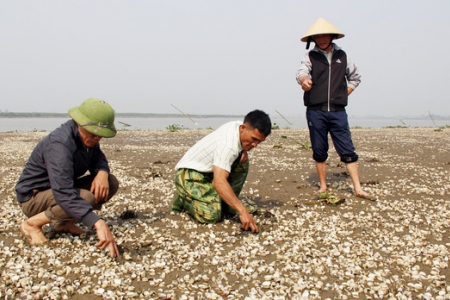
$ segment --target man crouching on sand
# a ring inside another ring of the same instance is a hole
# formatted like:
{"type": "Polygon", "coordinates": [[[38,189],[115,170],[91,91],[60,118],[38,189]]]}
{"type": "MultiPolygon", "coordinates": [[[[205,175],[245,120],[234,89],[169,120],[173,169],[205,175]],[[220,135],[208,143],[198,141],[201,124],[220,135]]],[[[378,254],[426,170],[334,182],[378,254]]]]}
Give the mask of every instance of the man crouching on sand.
{"type": "Polygon", "coordinates": [[[271,120],[265,112],[258,110],[254,110],[246,115],[243,122],[237,121],[226,123],[213,132],[204,137],[186,152],[175,168],[176,172],[175,179],[176,192],[173,200],[172,211],[179,213],[185,211],[198,221],[202,223],[218,223],[222,218],[223,213],[234,215],[238,214],[242,225],[242,229],[258,233],[258,228],[252,216],[238,197],[247,177],[249,165],[247,152],[256,147],[271,133],[271,120]]]}
{"type": "Polygon", "coordinates": [[[29,219],[25,220],[20,226],[21,231],[31,245],[42,245],[48,241],[42,232],[42,227],[46,224],[51,223],[56,231],[78,235],[87,231],[75,225],[75,221],[79,221],[90,227],[95,228],[99,241],[95,246],[102,250],[108,247],[111,257],[118,257],[119,253],[115,240],[107,224],[94,213],[93,209],[100,210],[103,203],[107,202],[118,190],[119,184],[115,176],[111,175],[107,160],[100,148],[99,143],[102,137],[110,138],[116,136],[116,130],[114,124],[114,112],[111,106],[104,101],[92,98],[86,100],[79,106],[68,110],[72,119],[61,125],[38,143],[27,162],[16,186],[17,198],[23,212],[29,219]],[[89,170],[89,175],[83,176],[89,170]]]}

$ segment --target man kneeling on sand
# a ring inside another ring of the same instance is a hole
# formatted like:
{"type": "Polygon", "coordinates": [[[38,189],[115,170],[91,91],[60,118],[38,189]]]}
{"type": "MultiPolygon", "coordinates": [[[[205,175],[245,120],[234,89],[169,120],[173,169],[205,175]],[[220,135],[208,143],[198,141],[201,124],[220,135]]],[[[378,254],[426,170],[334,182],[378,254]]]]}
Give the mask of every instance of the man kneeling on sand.
{"type": "Polygon", "coordinates": [[[271,133],[271,122],[269,117],[264,111],[254,110],[246,115],[243,122],[237,121],[226,123],[213,132],[203,138],[187,151],[175,168],[176,172],[175,179],[176,192],[173,200],[172,211],[179,213],[185,211],[198,221],[202,223],[216,223],[220,221],[224,213],[234,215],[238,214],[242,225],[242,229],[258,233],[258,228],[252,216],[247,210],[245,205],[237,198],[245,182],[249,168],[248,156],[247,152],[256,147],[271,133]]]}
{"type": "Polygon", "coordinates": [[[55,231],[79,235],[87,231],[75,225],[75,221],[79,221],[90,227],[95,228],[99,241],[95,246],[103,250],[108,247],[111,257],[119,257],[119,252],[113,236],[107,224],[94,213],[93,209],[100,210],[103,203],[107,202],[118,190],[119,184],[115,176],[111,175],[107,160],[100,148],[99,143],[102,137],[110,138],[116,136],[116,129],[114,125],[114,112],[111,106],[104,101],[93,98],[84,101],[80,106],[70,109],[69,114],[72,119],[61,125],[38,143],[27,162],[16,186],[17,198],[23,212],[29,219],[25,220],[20,226],[21,231],[31,245],[41,245],[48,241],[41,230],[44,225],[50,223],[54,226],[55,231]],[[84,175],[88,170],[90,175],[84,175]]]}

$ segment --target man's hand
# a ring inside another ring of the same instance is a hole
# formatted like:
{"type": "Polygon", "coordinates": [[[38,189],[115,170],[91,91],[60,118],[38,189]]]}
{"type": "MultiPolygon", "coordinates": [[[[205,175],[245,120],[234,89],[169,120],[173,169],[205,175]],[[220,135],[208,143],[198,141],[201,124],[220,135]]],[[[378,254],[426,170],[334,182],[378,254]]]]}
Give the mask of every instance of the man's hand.
{"type": "Polygon", "coordinates": [[[241,227],[244,230],[251,230],[253,234],[254,233],[258,233],[258,231],[259,231],[255,221],[252,216],[252,214],[251,216],[245,208],[245,211],[243,212],[239,212],[239,217],[242,224],[241,227]]]}
{"type": "Polygon", "coordinates": [[[105,171],[100,170],[97,174],[92,182],[90,191],[94,194],[97,205],[98,204],[105,203],[108,198],[109,190],[108,173],[105,171]]]}
{"type": "Polygon", "coordinates": [[[100,218],[94,225],[99,241],[95,246],[100,249],[103,250],[107,247],[108,247],[110,254],[111,258],[119,257],[120,255],[114,238],[109,228],[106,223],[102,220],[100,218]]]}
{"type": "Polygon", "coordinates": [[[225,202],[239,214],[239,217],[242,224],[241,227],[244,230],[250,230],[254,233],[258,233],[258,228],[254,219],[249,213],[246,208],[244,204],[238,199],[228,181],[227,181],[229,174],[227,171],[216,166],[213,167],[214,177],[214,182],[213,180],[214,187],[221,198],[225,202]]]}
{"type": "Polygon", "coordinates": [[[311,90],[313,82],[312,81],[309,77],[305,76],[301,76],[300,78],[300,82],[301,86],[304,91],[308,91],[311,90]]]}
{"type": "Polygon", "coordinates": [[[243,164],[247,162],[248,160],[248,152],[245,150],[243,150],[241,156],[240,160],[240,164],[243,164]]]}

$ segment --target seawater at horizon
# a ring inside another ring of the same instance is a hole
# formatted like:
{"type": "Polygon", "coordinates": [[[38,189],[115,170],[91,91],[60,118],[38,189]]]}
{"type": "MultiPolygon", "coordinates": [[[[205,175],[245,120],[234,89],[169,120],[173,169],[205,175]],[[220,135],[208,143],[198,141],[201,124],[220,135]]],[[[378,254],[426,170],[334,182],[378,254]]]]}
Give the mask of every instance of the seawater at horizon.
{"type": "MultiPolygon", "coordinates": [[[[210,128],[215,129],[225,123],[230,121],[239,120],[234,117],[209,117],[193,119],[197,124],[187,118],[181,117],[169,117],[125,118],[117,117],[115,123],[117,130],[123,129],[132,130],[167,130],[170,125],[177,125],[183,128],[190,129],[205,129],[210,128]]],[[[0,118],[0,132],[7,132],[16,131],[20,132],[43,131],[51,131],[69,119],[67,118],[0,118]]],[[[450,120],[434,120],[434,122],[430,119],[408,119],[404,120],[383,118],[382,119],[362,118],[349,118],[350,127],[377,128],[381,128],[391,126],[426,127],[436,127],[450,125],[450,120]]],[[[307,128],[306,120],[304,116],[290,117],[286,120],[280,117],[271,117],[272,123],[277,125],[281,128],[303,129],[307,128]]]]}

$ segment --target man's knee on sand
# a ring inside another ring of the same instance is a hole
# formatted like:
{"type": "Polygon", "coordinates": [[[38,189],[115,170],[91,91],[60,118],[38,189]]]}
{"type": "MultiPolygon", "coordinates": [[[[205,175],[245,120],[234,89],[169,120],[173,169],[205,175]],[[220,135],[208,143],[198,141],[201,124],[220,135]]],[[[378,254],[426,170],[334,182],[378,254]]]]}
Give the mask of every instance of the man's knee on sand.
{"type": "Polygon", "coordinates": [[[219,222],[222,220],[221,215],[221,210],[214,210],[212,211],[206,211],[208,212],[202,211],[198,212],[193,216],[198,222],[206,224],[214,224],[219,222]]]}
{"type": "MultiPolygon", "coordinates": [[[[222,220],[224,215],[229,215],[233,216],[237,214],[236,211],[223,202],[213,186],[213,177],[209,174],[189,170],[188,177],[185,169],[181,169],[177,171],[174,179],[175,185],[175,192],[172,204],[172,212],[179,213],[185,211],[196,220],[201,223],[210,224],[218,223],[222,220]]],[[[232,169],[228,178],[229,183],[236,196],[240,194],[248,173],[249,165],[248,161],[243,164],[237,163],[232,165],[232,169]]]]}
{"type": "Polygon", "coordinates": [[[217,223],[221,221],[222,209],[217,208],[217,205],[209,204],[211,205],[206,205],[206,203],[202,203],[198,205],[196,205],[190,201],[188,201],[183,198],[176,192],[172,204],[172,212],[177,213],[186,212],[192,217],[200,223],[211,224],[217,223]]]}
{"type": "Polygon", "coordinates": [[[177,192],[175,192],[174,197],[172,201],[172,211],[175,213],[180,213],[184,211],[184,201],[177,192]]]}

